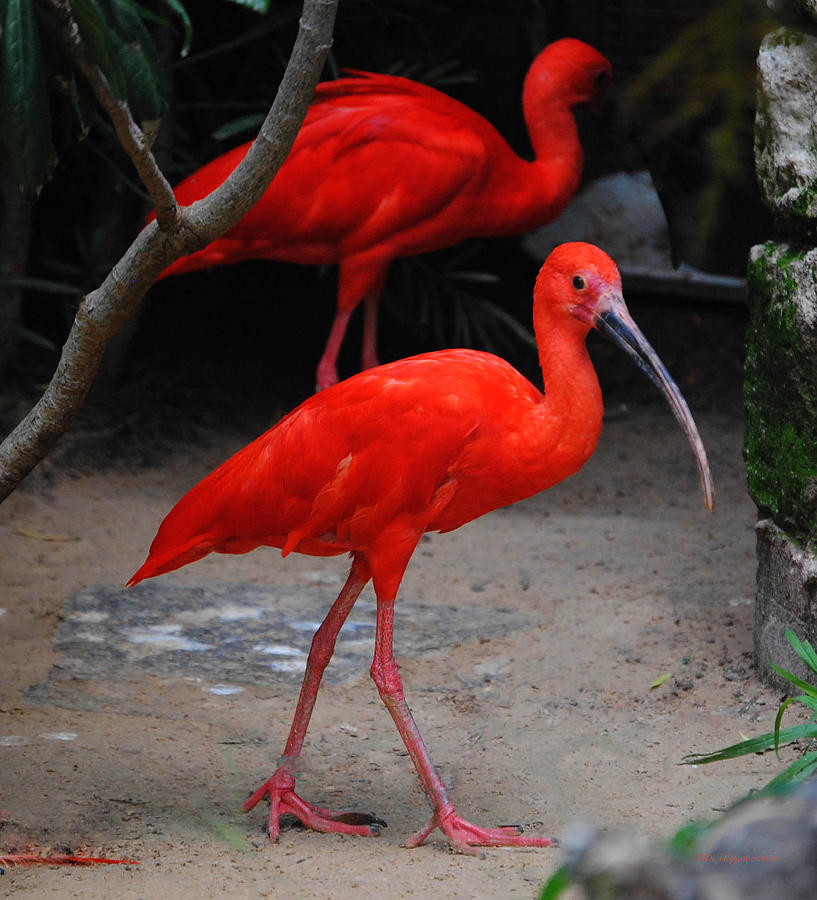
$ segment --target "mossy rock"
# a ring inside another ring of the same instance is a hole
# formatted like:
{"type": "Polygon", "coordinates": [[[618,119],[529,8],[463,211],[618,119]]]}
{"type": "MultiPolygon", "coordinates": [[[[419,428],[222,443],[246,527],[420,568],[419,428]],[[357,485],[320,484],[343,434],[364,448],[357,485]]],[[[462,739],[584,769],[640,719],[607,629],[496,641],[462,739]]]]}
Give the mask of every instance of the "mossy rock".
{"type": "Polygon", "coordinates": [[[797,542],[817,548],[817,250],[786,244],[767,243],[752,249],[747,278],[747,290],[750,308],[744,395],[746,420],[745,453],[750,493],[764,516],[769,516],[797,542]]]}
{"type": "Polygon", "coordinates": [[[757,175],[762,197],[773,215],[779,232],[785,237],[817,244],[817,137],[813,124],[817,116],[817,36],[785,26],[764,37],[758,56],[758,86],[755,128],[755,151],[757,175]]]}
{"type": "Polygon", "coordinates": [[[817,645],[817,556],[811,551],[795,544],[787,534],[770,519],[758,521],[756,528],[757,574],[757,588],[754,615],[754,655],[757,674],[763,682],[781,691],[789,690],[791,684],[772,667],[779,666],[802,680],[812,681],[812,673],[796,653],[785,634],[790,628],[799,639],[817,645]]]}

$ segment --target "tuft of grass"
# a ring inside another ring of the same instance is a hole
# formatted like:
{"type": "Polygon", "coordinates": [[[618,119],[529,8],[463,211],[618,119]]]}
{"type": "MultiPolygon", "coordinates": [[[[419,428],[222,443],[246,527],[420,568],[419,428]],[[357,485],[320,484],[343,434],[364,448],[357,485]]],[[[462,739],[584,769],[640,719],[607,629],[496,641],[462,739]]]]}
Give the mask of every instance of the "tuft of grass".
{"type": "MultiPolygon", "coordinates": [[[[778,710],[772,731],[710,753],[686,755],[681,762],[686,765],[703,764],[731,759],[750,754],[765,752],[773,747],[779,759],[779,746],[800,740],[817,740],[817,685],[806,682],[779,666],[772,664],[772,668],[803,692],[783,701],[778,710]],[[781,722],[786,709],[793,703],[800,703],[816,714],[807,722],[797,726],[781,729],[781,722]]],[[[807,750],[803,755],[770,781],[762,790],[767,791],[785,784],[794,784],[809,778],[817,769],[817,750],[807,750]]],[[[784,635],[797,654],[817,677],[817,654],[809,641],[801,641],[789,628],[784,635]]]]}
{"type": "MultiPolygon", "coordinates": [[[[783,701],[778,710],[772,731],[710,753],[686,755],[681,762],[686,765],[701,764],[727,760],[754,753],[761,753],[773,748],[779,757],[779,747],[798,740],[817,741],[817,685],[806,682],[779,666],[772,664],[773,668],[802,692],[783,701]],[[781,729],[782,716],[792,703],[800,703],[816,714],[806,723],[781,729]]],[[[817,750],[808,750],[760,790],[752,793],[756,796],[774,793],[808,779],[817,769],[817,750]]],[[[691,858],[701,837],[715,823],[696,820],[684,826],[668,841],[668,848],[680,858],[691,858]]],[[[558,900],[575,881],[569,863],[555,871],[543,887],[538,900],[558,900]]],[[[817,677],[817,653],[808,641],[801,641],[789,628],[784,634],[797,654],[817,677]]],[[[662,683],[663,675],[651,687],[662,683]]],[[[746,802],[747,796],[737,803],[746,802]]]]}

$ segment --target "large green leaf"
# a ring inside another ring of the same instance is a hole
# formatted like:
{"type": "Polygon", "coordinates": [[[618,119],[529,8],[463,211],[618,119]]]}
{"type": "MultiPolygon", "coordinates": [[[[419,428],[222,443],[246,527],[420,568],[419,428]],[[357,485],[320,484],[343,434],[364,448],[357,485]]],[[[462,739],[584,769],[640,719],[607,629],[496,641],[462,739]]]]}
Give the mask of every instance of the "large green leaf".
{"type": "MultiPolygon", "coordinates": [[[[160,118],[166,105],[165,80],[159,53],[143,20],[147,19],[167,24],[159,17],[133,0],[74,0],[73,6],[80,30],[95,60],[109,79],[116,95],[128,101],[136,118],[142,121],[160,118]]],[[[184,53],[189,45],[192,24],[184,8],[178,0],[165,0],[166,4],[181,17],[185,32],[184,53]]]]}
{"type": "Polygon", "coordinates": [[[152,63],[159,64],[159,57],[152,39],[144,24],[142,16],[143,10],[130,0],[105,0],[105,7],[111,27],[115,29],[116,33],[125,44],[135,43],[141,47],[152,63]]]}
{"type": "Polygon", "coordinates": [[[154,43],[142,20],[138,6],[128,0],[108,0],[109,16],[118,46],[119,57],[126,83],[126,92],[128,101],[136,118],[141,121],[157,119],[163,114],[165,102],[164,76],[159,56],[154,43]]]}
{"type": "Polygon", "coordinates": [[[36,19],[31,0],[1,0],[0,5],[0,26],[2,30],[2,44],[0,48],[0,116],[2,139],[9,162],[17,180],[29,194],[35,194],[46,179],[55,161],[55,154],[51,139],[51,124],[47,91],[36,19]]]}
{"type": "Polygon", "coordinates": [[[163,79],[139,47],[123,45],[121,59],[126,80],[128,101],[134,116],[137,120],[143,122],[160,118],[166,106],[163,79]]]}
{"type": "Polygon", "coordinates": [[[81,36],[93,59],[107,78],[116,97],[125,100],[126,92],[126,78],[121,59],[121,41],[109,22],[104,10],[96,0],[72,0],[72,8],[81,36]]]}

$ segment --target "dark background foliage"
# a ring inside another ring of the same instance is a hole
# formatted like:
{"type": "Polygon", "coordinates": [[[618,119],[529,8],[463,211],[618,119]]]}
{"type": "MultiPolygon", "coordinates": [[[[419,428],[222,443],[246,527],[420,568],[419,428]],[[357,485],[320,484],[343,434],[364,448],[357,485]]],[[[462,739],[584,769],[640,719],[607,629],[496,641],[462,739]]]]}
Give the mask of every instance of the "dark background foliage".
{"type": "MultiPolygon", "coordinates": [[[[344,66],[407,75],[449,92],[488,117],[521,155],[530,155],[520,104],[522,79],[532,58],[543,45],[566,34],[585,39],[610,57],[616,73],[616,91],[601,116],[578,113],[586,154],[586,180],[621,170],[651,169],[669,216],[675,257],[715,272],[743,275],[748,247],[770,233],[754,187],[751,144],[755,54],[766,20],[760,0],[724,0],[716,6],[696,0],[673,4],[604,0],[570,3],[541,0],[341,0],[327,78],[344,66]]],[[[167,279],[152,288],[136,321],[105,369],[96,399],[116,421],[119,438],[148,426],[157,410],[186,409],[178,425],[244,415],[247,405],[266,422],[308,392],[334,310],[335,272],[263,261],[167,279]]],[[[32,208],[28,275],[76,287],[75,297],[31,288],[23,296],[21,332],[47,339],[52,347],[23,338],[9,381],[22,405],[49,376],[81,293],[96,286],[130,242],[150,209],[124,154],[117,147],[110,126],[99,116],[79,142],[67,122],[57,167],[32,208]]],[[[180,57],[184,31],[161,3],[145,3],[171,24],[147,23],[165,68],[168,105],[154,150],[172,184],[237,142],[249,139],[274,96],[296,32],[300,2],[274,2],[265,16],[234,3],[189,0],[184,4],[193,25],[190,53],[180,57]]],[[[522,252],[518,238],[475,242],[393,266],[382,313],[380,345],[384,360],[445,345],[468,343],[501,352],[535,379],[536,354],[489,315],[492,302],[529,326],[531,288],[540,262],[522,252]],[[482,273],[468,281],[454,276],[462,271],[482,273]]],[[[687,392],[698,390],[706,365],[735,375],[724,395],[734,399],[742,358],[743,310],[635,297],[634,313],[687,392]]],[[[620,371],[617,362],[606,376],[608,396],[624,396],[640,382],[638,372],[620,371]]],[[[355,370],[359,347],[354,326],[340,360],[342,376],[355,370]]],[[[709,390],[713,403],[722,392],[709,390]]]]}

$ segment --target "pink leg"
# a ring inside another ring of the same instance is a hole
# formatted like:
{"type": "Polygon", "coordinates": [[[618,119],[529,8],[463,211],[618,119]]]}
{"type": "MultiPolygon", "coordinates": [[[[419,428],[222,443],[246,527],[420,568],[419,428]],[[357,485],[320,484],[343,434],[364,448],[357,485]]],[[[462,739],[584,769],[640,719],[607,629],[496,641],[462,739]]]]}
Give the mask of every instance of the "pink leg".
{"type": "Polygon", "coordinates": [[[346,582],[337,599],[313,638],[304,678],[293,721],[284,752],[273,775],[251,795],[244,805],[244,810],[249,812],[265,795],[270,797],[269,833],[271,840],[278,841],[280,832],[279,821],[281,814],[292,813],[307,827],[320,832],[337,832],[370,836],[379,834],[378,826],[386,824],[368,814],[348,813],[325,809],[308,803],[295,794],[296,767],[315,702],[324,670],[333,653],[337,636],[354,603],[370,577],[368,566],[362,559],[356,557],[346,582]]]}
{"type": "Polygon", "coordinates": [[[378,294],[370,293],[365,297],[363,336],[361,363],[363,369],[375,367],[380,364],[377,353],[377,329],[379,298],[378,294]]]}
{"type": "Polygon", "coordinates": [[[543,847],[553,843],[547,838],[521,835],[517,827],[481,828],[463,819],[457,814],[435,769],[404,697],[402,681],[394,658],[392,649],[394,605],[393,600],[383,601],[378,597],[376,644],[371,673],[383,701],[393,718],[414,764],[433,809],[433,815],[428,824],[408,839],[407,846],[412,847],[420,845],[434,828],[439,828],[461,852],[477,852],[468,848],[477,846],[520,846],[543,847]]]}
{"type": "Polygon", "coordinates": [[[320,391],[338,382],[337,359],[348,325],[352,311],[345,311],[338,309],[333,322],[324,352],[318,365],[316,376],[316,389],[320,391]]]}

